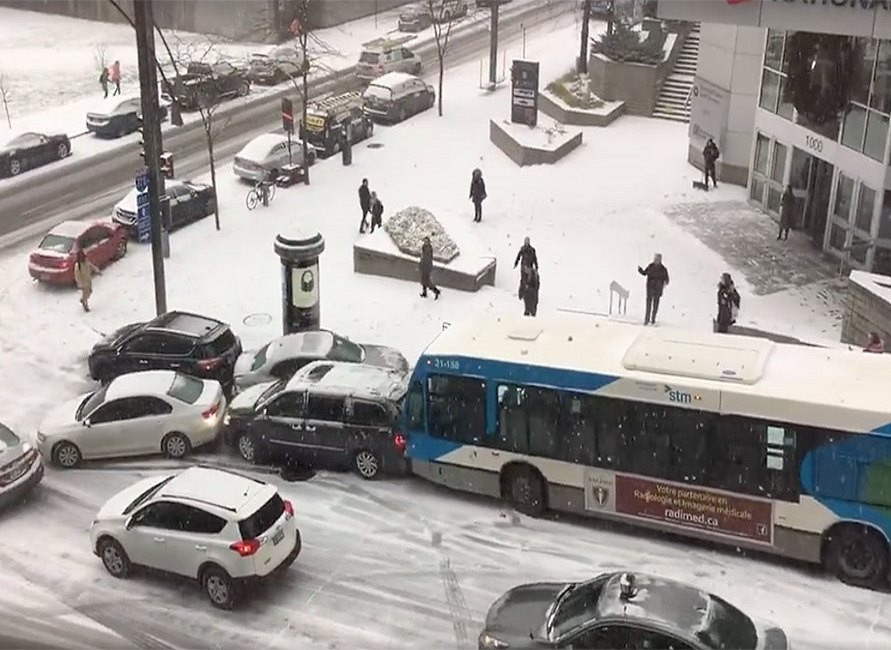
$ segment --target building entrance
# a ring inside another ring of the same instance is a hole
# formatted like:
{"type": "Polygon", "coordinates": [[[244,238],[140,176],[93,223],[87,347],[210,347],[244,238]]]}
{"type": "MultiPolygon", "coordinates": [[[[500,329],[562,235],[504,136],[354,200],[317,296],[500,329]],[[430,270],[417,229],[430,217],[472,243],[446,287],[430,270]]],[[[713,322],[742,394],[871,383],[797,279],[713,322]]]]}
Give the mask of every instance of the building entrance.
{"type": "Polygon", "coordinates": [[[833,165],[798,148],[793,148],[789,181],[796,198],[793,213],[793,227],[797,227],[808,234],[814,248],[822,249],[829,209],[834,169],[833,165]]]}

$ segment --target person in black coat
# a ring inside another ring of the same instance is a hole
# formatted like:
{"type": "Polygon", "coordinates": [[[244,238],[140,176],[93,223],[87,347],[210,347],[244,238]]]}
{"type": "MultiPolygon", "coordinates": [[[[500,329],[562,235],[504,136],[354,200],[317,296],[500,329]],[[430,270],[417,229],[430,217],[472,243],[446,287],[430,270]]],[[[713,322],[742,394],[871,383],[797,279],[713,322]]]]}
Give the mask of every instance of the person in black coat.
{"type": "Polygon", "coordinates": [[[364,178],[358,190],[359,201],[362,212],[362,219],[360,225],[360,233],[364,233],[368,224],[366,219],[371,209],[371,192],[368,183],[368,179],[364,178]]]}
{"type": "Polygon", "coordinates": [[[434,293],[434,298],[438,299],[441,292],[432,282],[433,258],[433,252],[430,237],[425,237],[422,246],[419,266],[422,291],[420,296],[426,298],[428,289],[434,293]]]}
{"type": "Polygon", "coordinates": [[[705,185],[707,189],[710,176],[714,187],[717,188],[716,175],[716,162],[720,156],[720,151],[712,138],[709,138],[703,151],[705,175],[705,185]]]}
{"type": "Polygon", "coordinates": [[[370,232],[373,234],[375,227],[382,227],[382,216],[384,207],[377,195],[373,190],[371,193],[371,205],[370,209],[371,213],[371,221],[370,232]]]}
{"type": "Polygon", "coordinates": [[[783,239],[787,241],[793,218],[793,214],[795,203],[795,198],[791,186],[787,185],[781,197],[781,203],[779,229],[777,240],[783,239]]]}
{"type": "Polygon", "coordinates": [[[514,268],[517,268],[519,263],[521,267],[520,285],[518,293],[519,298],[523,300],[523,293],[528,269],[538,270],[537,254],[535,248],[531,246],[530,239],[528,236],[524,238],[524,244],[519,250],[515,259],[514,268]]]}
{"type": "Polygon", "coordinates": [[[731,325],[735,323],[735,316],[734,311],[740,307],[740,296],[736,289],[731,277],[729,273],[723,273],[721,280],[718,284],[717,293],[718,314],[717,315],[717,331],[720,333],[727,333],[731,325]]]}
{"type": "Polygon", "coordinates": [[[669,284],[669,275],[667,269],[662,263],[662,254],[656,253],[653,260],[645,269],[638,266],[638,272],[642,275],[646,276],[646,303],[645,324],[655,324],[657,314],[662,294],[665,286],[669,284]]]}
{"type": "Polygon", "coordinates": [[[487,197],[485,183],[482,177],[482,172],[478,169],[474,169],[472,175],[472,180],[470,186],[469,198],[471,199],[474,205],[474,222],[481,222],[482,216],[482,203],[487,197]]]}
{"type": "Polygon", "coordinates": [[[524,302],[524,316],[528,316],[535,317],[537,313],[537,308],[539,297],[540,277],[537,269],[532,267],[525,267],[523,274],[525,277],[524,286],[522,292],[522,298],[524,302]]]}

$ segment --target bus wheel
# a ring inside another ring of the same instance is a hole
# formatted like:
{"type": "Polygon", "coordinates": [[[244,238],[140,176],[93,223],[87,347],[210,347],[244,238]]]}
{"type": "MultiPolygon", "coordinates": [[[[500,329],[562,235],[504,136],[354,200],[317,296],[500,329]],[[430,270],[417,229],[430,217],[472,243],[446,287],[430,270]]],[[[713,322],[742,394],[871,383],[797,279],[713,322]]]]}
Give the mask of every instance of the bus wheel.
{"type": "Polygon", "coordinates": [[[517,467],[508,473],[505,481],[506,495],[510,500],[513,507],[518,511],[529,516],[538,517],[544,514],[546,507],[544,479],[535,471],[527,467],[517,467]]]}
{"type": "Polygon", "coordinates": [[[826,554],[826,566],[844,583],[856,586],[874,588],[880,586],[886,578],[888,567],[888,548],[886,542],[873,530],[863,525],[844,525],[830,532],[826,554]]]}

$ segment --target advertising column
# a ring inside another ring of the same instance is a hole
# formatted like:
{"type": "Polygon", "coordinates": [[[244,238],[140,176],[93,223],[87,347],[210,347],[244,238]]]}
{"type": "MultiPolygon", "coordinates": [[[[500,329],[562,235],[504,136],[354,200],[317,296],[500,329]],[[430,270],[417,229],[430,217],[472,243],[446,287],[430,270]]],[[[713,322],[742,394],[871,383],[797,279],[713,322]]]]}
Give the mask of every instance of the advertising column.
{"type": "Polygon", "coordinates": [[[295,236],[277,235],[274,244],[274,250],[281,260],[282,270],[283,335],[292,333],[319,329],[320,325],[319,257],[326,247],[322,234],[311,235],[299,234],[295,236]]]}

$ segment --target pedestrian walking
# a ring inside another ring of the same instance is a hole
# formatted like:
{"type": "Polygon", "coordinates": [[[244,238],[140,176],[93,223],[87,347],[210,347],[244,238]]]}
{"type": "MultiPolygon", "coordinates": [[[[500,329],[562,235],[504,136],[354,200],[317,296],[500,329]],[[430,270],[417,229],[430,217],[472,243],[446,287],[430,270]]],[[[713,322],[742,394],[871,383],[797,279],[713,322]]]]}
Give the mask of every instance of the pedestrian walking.
{"type": "Polygon", "coordinates": [[[526,267],[524,274],[525,278],[524,285],[522,292],[522,297],[524,304],[524,316],[536,317],[537,313],[537,307],[539,299],[540,277],[537,268],[530,267],[526,267]]]}
{"type": "Polygon", "coordinates": [[[420,296],[426,298],[428,289],[434,293],[434,300],[439,298],[441,291],[432,283],[433,257],[433,251],[430,237],[424,237],[422,246],[419,266],[422,291],[420,296]]]}
{"type": "Polygon", "coordinates": [[[101,275],[101,271],[91,262],[87,258],[85,253],[82,249],[78,250],[74,270],[74,275],[76,284],[81,293],[80,302],[85,312],[90,312],[89,301],[92,294],[92,280],[95,275],[101,275]]]}
{"type": "Polygon", "coordinates": [[[792,190],[791,185],[787,185],[781,197],[781,203],[779,229],[777,240],[783,239],[788,240],[789,231],[792,223],[795,200],[794,194],[792,190]]]}
{"type": "Polygon", "coordinates": [[[481,222],[482,218],[482,203],[487,197],[486,187],[480,169],[474,169],[472,173],[469,196],[474,206],[474,222],[481,222]]]}
{"type": "Polygon", "coordinates": [[[515,259],[514,268],[516,269],[519,263],[521,269],[520,280],[520,284],[518,292],[518,297],[522,300],[528,269],[538,270],[538,263],[536,250],[531,244],[530,237],[526,236],[524,239],[524,243],[519,250],[515,259]]]}
{"type": "Polygon", "coordinates": [[[99,82],[102,88],[104,94],[104,98],[108,98],[109,70],[107,66],[103,66],[99,78],[99,82]]]}
{"type": "Polygon", "coordinates": [[[882,354],[885,352],[884,343],[878,332],[872,331],[869,335],[867,346],[862,350],[865,352],[882,354]]]}
{"type": "Polygon", "coordinates": [[[358,190],[360,206],[362,212],[362,216],[359,233],[363,234],[368,226],[367,217],[371,209],[371,193],[369,187],[367,178],[364,177],[358,190]]]}
{"type": "Polygon", "coordinates": [[[370,195],[371,201],[370,212],[371,210],[371,217],[370,232],[373,233],[376,227],[382,227],[382,216],[384,207],[377,195],[373,190],[370,195]]]}
{"type": "Polygon", "coordinates": [[[705,176],[705,185],[707,190],[710,176],[714,187],[717,188],[716,175],[716,162],[720,156],[720,151],[712,138],[709,138],[704,148],[703,152],[705,176]]]}
{"type": "Polygon", "coordinates": [[[120,86],[121,80],[121,73],[120,62],[117,60],[115,60],[111,68],[110,74],[110,78],[111,82],[115,85],[115,89],[113,95],[117,96],[121,94],[121,90],[120,86]]]}
{"type": "Polygon", "coordinates": [[[638,266],[638,272],[642,275],[646,276],[646,298],[645,325],[651,324],[655,324],[661,298],[663,293],[664,287],[668,285],[670,280],[668,271],[662,262],[662,254],[656,253],[651,263],[645,268],[638,266]]]}
{"type": "Polygon", "coordinates": [[[720,333],[728,333],[729,327],[735,323],[737,318],[741,300],[738,292],[729,273],[723,273],[717,289],[717,302],[718,306],[717,323],[717,331],[720,333]]]}

